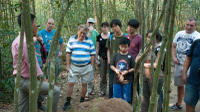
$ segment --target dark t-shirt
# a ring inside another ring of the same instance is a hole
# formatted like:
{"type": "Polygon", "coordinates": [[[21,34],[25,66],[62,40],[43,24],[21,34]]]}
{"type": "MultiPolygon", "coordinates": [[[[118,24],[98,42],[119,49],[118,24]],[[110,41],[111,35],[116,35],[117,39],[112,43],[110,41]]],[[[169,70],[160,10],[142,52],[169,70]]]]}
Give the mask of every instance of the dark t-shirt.
{"type": "MultiPolygon", "coordinates": [[[[115,53],[111,62],[111,65],[115,66],[115,67],[121,71],[128,70],[134,67],[135,64],[133,56],[132,57],[129,53],[126,55],[121,55],[120,53],[116,53],[116,55],[115,53]]],[[[131,82],[133,78],[133,73],[129,73],[124,76],[124,80],[129,80],[127,81],[131,82]]],[[[120,84],[119,80],[116,74],[115,74],[113,79],[113,83],[118,84],[120,84]]]]}
{"type": "Polygon", "coordinates": [[[196,86],[200,86],[200,70],[199,72],[200,66],[200,51],[199,53],[200,45],[200,41],[195,40],[197,41],[197,44],[196,42],[195,46],[194,45],[195,41],[194,42],[191,46],[189,51],[187,52],[187,56],[192,58],[191,65],[190,64],[190,69],[189,76],[187,80],[188,83],[193,85],[196,86]],[[192,47],[193,45],[194,47],[192,47]]]}
{"type": "Polygon", "coordinates": [[[111,33],[110,37],[109,38],[106,43],[106,46],[109,50],[110,48],[110,58],[112,59],[114,54],[118,52],[119,52],[119,45],[120,39],[125,37],[127,34],[123,34],[122,36],[118,37],[117,37],[113,34],[111,33]]]}
{"type": "Polygon", "coordinates": [[[103,59],[107,59],[107,50],[106,43],[107,39],[102,38],[101,34],[97,36],[97,42],[99,42],[99,56],[103,58],[103,59]]]}

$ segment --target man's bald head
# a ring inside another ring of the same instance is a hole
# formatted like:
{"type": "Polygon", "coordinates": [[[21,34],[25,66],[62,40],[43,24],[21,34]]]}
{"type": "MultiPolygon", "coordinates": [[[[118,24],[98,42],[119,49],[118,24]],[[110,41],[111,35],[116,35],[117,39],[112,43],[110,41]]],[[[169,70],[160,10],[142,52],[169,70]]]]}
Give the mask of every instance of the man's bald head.
{"type": "Polygon", "coordinates": [[[48,18],[46,24],[46,29],[49,33],[50,32],[54,29],[55,25],[54,20],[53,18],[48,18]]]}

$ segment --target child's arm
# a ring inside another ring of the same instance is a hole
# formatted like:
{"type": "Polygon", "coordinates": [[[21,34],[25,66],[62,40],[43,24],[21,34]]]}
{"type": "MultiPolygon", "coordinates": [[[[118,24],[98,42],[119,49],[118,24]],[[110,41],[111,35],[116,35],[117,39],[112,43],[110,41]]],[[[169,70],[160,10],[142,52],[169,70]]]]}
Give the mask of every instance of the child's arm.
{"type": "Polygon", "coordinates": [[[119,69],[118,69],[112,65],[111,66],[111,70],[112,70],[116,73],[117,77],[119,77],[121,73],[119,69]]]}
{"type": "Polygon", "coordinates": [[[122,73],[123,76],[128,74],[129,73],[134,72],[134,68],[132,68],[128,70],[124,70],[122,73]]]}

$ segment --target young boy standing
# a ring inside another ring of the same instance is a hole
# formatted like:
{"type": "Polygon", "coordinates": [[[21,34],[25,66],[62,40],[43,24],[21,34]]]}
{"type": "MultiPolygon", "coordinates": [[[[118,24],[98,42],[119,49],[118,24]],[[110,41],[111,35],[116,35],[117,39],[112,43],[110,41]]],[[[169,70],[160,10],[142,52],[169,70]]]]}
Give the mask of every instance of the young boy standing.
{"type": "Polygon", "coordinates": [[[120,52],[115,54],[111,62],[111,68],[114,72],[115,74],[113,80],[113,98],[121,98],[129,103],[131,103],[131,90],[133,73],[130,73],[134,71],[134,63],[135,65],[134,59],[128,52],[128,50],[130,43],[129,39],[125,38],[121,38],[119,45],[120,52]]]}

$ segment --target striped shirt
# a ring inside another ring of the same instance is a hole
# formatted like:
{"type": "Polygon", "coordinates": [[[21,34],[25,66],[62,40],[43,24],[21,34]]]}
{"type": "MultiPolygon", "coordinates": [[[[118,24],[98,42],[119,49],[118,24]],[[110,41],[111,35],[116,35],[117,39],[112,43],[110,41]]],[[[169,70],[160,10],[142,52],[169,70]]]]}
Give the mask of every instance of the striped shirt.
{"type": "Polygon", "coordinates": [[[71,54],[71,62],[76,65],[85,65],[89,63],[91,63],[91,56],[96,54],[93,42],[92,41],[90,38],[86,37],[85,38],[82,42],[78,41],[77,37],[79,36],[75,35],[71,37],[70,38],[68,42],[66,52],[71,54]]]}

